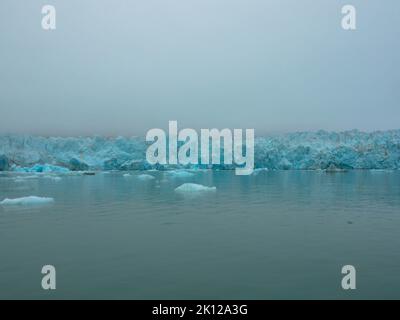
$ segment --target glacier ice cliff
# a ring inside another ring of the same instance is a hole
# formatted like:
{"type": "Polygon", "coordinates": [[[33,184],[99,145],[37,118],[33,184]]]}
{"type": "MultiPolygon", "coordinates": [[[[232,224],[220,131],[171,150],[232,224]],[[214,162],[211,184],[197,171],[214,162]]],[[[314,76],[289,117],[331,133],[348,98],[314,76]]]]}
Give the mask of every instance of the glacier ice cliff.
{"type": "Polygon", "coordinates": [[[293,133],[272,137],[266,137],[257,139],[256,144],[255,159],[256,167],[260,167],[272,169],[325,169],[335,167],[339,169],[400,169],[400,130],[380,131],[369,133],[353,130],[339,133],[326,131],[293,133]]]}
{"type": "MultiPolygon", "coordinates": [[[[329,132],[325,131],[311,132],[303,132],[257,137],[255,141],[255,167],[273,170],[293,170],[340,169],[400,169],[400,130],[380,131],[370,133],[353,130],[342,132],[329,132]]],[[[95,170],[141,170],[156,169],[161,170],[179,168],[179,166],[164,166],[160,165],[152,166],[148,164],[145,157],[147,145],[144,138],[136,137],[127,138],[123,137],[114,138],[98,137],[79,137],[69,138],[11,135],[1,135],[0,140],[0,171],[41,172],[57,172],[95,170]]],[[[198,165],[184,168],[203,168],[198,165]]],[[[212,168],[230,168],[215,165],[212,168]]]]}

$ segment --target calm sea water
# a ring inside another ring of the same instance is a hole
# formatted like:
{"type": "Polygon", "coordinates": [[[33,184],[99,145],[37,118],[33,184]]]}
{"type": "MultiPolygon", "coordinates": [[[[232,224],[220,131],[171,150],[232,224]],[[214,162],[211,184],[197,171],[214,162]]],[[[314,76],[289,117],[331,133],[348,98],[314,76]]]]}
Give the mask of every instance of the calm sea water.
{"type": "Polygon", "coordinates": [[[150,172],[157,178],[150,181],[142,181],[135,177],[123,177],[123,173],[99,173],[94,176],[65,176],[59,181],[43,177],[15,179],[15,175],[0,175],[0,200],[32,195],[55,198],[55,204],[46,206],[33,206],[0,207],[0,298],[32,298],[47,299],[72,298],[195,299],[356,298],[400,298],[400,172],[368,171],[337,173],[287,171],[262,172],[255,176],[236,176],[230,171],[205,172],[185,179],[173,177],[163,172],[150,172]],[[191,182],[218,187],[216,192],[187,196],[174,192],[174,188],[185,182],[191,182]],[[55,265],[57,272],[57,288],[54,292],[41,290],[41,267],[47,264],[55,265]],[[357,289],[352,291],[341,290],[341,267],[348,264],[355,265],[357,272],[357,289]]]}

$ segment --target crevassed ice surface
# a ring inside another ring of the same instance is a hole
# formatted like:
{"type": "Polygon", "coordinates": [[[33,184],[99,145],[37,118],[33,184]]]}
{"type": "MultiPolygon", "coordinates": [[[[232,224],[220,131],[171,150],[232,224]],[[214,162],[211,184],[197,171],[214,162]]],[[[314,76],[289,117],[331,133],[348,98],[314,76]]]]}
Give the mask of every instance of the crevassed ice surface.
{"type": "MultiPolygon", "coordinates": [[[[261,168],[290,170],[291,169],[325,169],[331,167],[346,169],[400,169],[400,130],[380,131],[369,133],[354,130],[343,132],[303,132],[257,137],[255,143],[255,168],[261,168]]],[[[131,170],[166,169],[172,166],[151,166],[147,163],[145,155],[148,144],[142,137],[121,137],[115,138],[97,137],[77,137],[71,138],[7,135],[2,135],[0,139],[0,171],[12,170],[17,171],[52,171],[75,170],[131,170]]]]}

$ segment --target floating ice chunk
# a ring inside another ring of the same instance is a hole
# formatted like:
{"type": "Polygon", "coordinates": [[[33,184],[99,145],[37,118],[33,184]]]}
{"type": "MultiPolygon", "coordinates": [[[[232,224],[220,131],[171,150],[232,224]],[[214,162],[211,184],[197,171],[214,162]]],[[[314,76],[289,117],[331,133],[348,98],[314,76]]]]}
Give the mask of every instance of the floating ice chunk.
{"type": "Polygon", "coordinates": [[[27,196],[29,197],[25,197],[13,199],[9,199],[7,198],[0,202],[0,205],[6,206],[21,205],[39,205],[50,204],[54,202],[53,198],[40,197],[34,196],[27,196]]]}
{"type": "Polygon", "coordinates": [[[138,179],[143,181],[147,181],[154,180],[155,178],[154,176],[147,174],[141,174],[137,176],[138,179]]]}
{"type": "Polygon", "coordinates": [[[175,192],[183,193],[202,192],[214,192],[216,191],[216,187],[208,187],[200,184],[190,183],[184,183],[175,189],[175,192]]]}
{"type": "Polygon", "coordinates": [[[390,173],[394,171],[390,169],[372,169],[371,171],[370,169],[370,173],[374,174],[375,173],[390,173]]]}
{"type": "Polygon", "coordinates": [[[131,178],[132,176],[132,175],[127,173],[122,175],[124,176],[122,177],[127,178],[131,178]]]}
{"type": "Polygon", "coordinates": [[[185,170],[172,170],[174,171],[169,171],[167,172],[168,176],[175,178],[190,178],[194,176],[195,176],[195,174],[187,171],[185,170]]]}
{"type": "Polygon", "coordinates": [[[57,176],[55,176],[47,175],[42,177],[45,179],[46,179],[50,180],[55,181],[57,182],[62,180],[62,178],[57,176]]]}
{"type": "Polygon", "coordinates": [[[23,183],[38,179],[39,176],[35,175],[31,175],[29,176],[18,176],[14,178],[12,178],[15,183],[23,183]]]}
{"type": "Polygon", "coordinates": [[[39,176],[35,175],[31,175],[27,176],[28,175],[21,175],[23,176],[18,176],[14,178],[14,181],[17,182],[23,182],[27,180],[33,180],[38,179],[39,176]]]}

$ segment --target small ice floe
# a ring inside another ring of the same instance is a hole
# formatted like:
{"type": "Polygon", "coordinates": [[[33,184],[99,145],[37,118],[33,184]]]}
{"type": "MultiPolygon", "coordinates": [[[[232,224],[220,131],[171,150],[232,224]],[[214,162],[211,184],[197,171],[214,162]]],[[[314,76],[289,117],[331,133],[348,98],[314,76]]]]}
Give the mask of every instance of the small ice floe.
{"type": "Polygon", "coordinates": [[[173,178],[190,178],[194,176],[195,176],[195,174],[191,172],[184,170],[172,170],[174,171],[169,171],[168,170],[167,175],[173,178]]]}
{"type": "Polygon", "coordinates": [[[55,176],[47,175],[42,177],[45,179],[50,180],[57,182],[62,180],[62,178],[58,176],[55,176]]]}
{"type": "Polygon", "coordinates": [[[43,205],[50,204],[54,202],[54,198],[41,197],[33,196],[30,196],[26,197],[12,199],[7,198],[0,202],[0,205],[5,206],[11,206],[20,205],[24,206],[31,205],[43,205]]]}
{"type": "Polygon", "coordinates": [[[29,181],[35,180],[39,178],[39,175],[31,175],[27,176],[21,175],[23,176],[18,176],[14,178],[12,178],[15,183],[23,183],[29,181]]]}
{"type": "Polygon", "coordinates": [[[188,193],[207,192],[214,192],[216,191],[216,187],[208,187],[200,184],[190,183],[184,183],[175,189],[175,192],[182,193],[188,193]]]}
{"type": "Polygon", "coordinates": [[[133,176],[131,175],[132,174],[127,173],[123,174],[123,177],[126,178],[130,178],[133,176]]]}
{"type": "Polygon", "coordinates": [[[39,174],[37,175],[25,175],[17,176],[16,179],[21,179],[26,180],[37,179],[41,176],[39,174]]]}
{"type": "Polygon", "coordinates": [[[368,171],[370,171],[370,173],[388,173],[394,171],[390,169],[372,169],[368,171]]]}
{"type": "Polygon", "coordinates": [[[155,178],[154,176],[147,174],[141,174],[136,176],[139,180],[146,181],[154,180],[155,178]]]}

